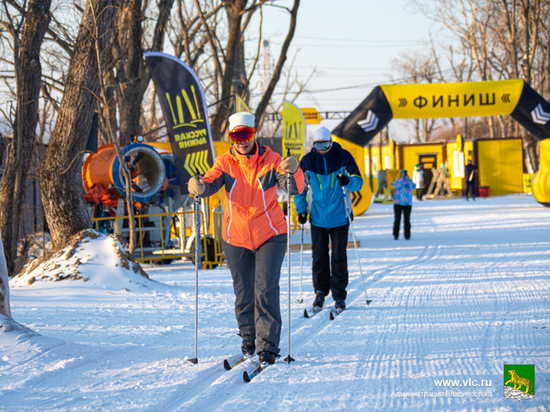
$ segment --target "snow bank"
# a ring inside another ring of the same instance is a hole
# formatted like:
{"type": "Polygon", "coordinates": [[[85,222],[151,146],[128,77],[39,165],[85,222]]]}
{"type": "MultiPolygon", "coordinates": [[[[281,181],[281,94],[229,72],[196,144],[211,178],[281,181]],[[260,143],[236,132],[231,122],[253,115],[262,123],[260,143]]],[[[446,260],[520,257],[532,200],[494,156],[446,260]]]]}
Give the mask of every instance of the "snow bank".
{"type": "Polygon", "coordinates": [[[16,278],[10,282],[12,288],[21,287],[46,287],[50,284],[59,287],[69,288],[74,286],[74,282],[84,283],[89,287],[101,287],[114,290],[135,291],[146,287],[152,282],[138,263],[129,260],[127,246],[119,236],[103,234],[93,230],[84,230],[73,237],[63,249],[45,255],[28,263],[16,278]]]}

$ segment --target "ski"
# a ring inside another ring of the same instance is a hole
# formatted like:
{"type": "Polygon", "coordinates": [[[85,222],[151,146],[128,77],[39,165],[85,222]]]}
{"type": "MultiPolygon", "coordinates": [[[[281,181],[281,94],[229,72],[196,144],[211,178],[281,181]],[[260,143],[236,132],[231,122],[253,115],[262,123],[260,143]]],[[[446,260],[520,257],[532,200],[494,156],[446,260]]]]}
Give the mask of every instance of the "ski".
{"type": "Polygon", "coordinates": [[[224,359],[223,365],[224,369],[228,371],[241,364],[247,360],[252,358],[254,356],[250,356],[238,355],[233,359],[237,358],[231,363],[228,359],[224,359]]]}
{"type": "Polygon", "coordinates": [[[336,316],[337,316],[342,313],[344,309],[339,309],[341,308],[335,310],[331,310],[330,312],[330,316],[329,314],[330,320],[334,320],[336,316]]]}
{"type": "Polygon", "coordinates": [[[243,372],[243,380],[248,383],[255,377],[264,370],[271,364],[268,363],[263,363],[265,364],[260,364],[260,366],[258,367],[251,373],[250,374],[246,371],[243,372]]]}
{"type": "Polygon", "coordinates": [[[305,310],[304,308],[304,317],[306,318],[310,318],[314,316],[318,313],[322,311],[324,309],[317,307],[313,307],[313,308],[309,313],[306,308],[305,310]]]}

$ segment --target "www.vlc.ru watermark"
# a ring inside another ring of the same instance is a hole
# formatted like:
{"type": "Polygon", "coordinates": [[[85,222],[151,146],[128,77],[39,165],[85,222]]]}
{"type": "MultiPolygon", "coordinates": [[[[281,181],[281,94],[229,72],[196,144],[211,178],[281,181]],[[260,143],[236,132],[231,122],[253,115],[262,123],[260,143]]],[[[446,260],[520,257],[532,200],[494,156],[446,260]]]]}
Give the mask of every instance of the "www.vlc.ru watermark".
{"type": "Polygon", "coordinates": [[[482,380],[478,381],[478,380],[470,378],[466,380],[456,380],[458,379],[450,380],[434,380],[434,387],[450,387],[454,388],[459,387],[492,387],[492,380],[482,380]]]}
{"type": "Polygon", "coordinates": [[[431,391],[403,392],[392,392],[392,398],[464,398],[482,398],[493,397],[492,386],[492,380],[478,380],[470,378],[466,380],[459,380],[455,379],[451,380],[433,380],[434,386],[437,388],[444,388],[447,390],[431,391]],[[456,388],[487,388],[487,391],[468,391],[456,390],[456,388]]]}

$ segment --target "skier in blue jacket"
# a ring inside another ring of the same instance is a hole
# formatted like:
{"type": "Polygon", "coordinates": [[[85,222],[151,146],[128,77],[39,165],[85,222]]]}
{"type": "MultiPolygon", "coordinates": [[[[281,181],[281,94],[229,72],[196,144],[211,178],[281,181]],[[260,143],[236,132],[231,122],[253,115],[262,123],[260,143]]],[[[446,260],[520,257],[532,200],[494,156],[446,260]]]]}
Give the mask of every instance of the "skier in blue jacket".
{"type": "Polygon", "coordinates": [[[300,167],[304,172],[306,184],[309,189],[294,197],[295,206],[299,222],[304,225],[307,221],[308,211],[311,225],[312,251],[313,262],[312,266],[313,284],[316,295],[313,306],[319,308],[323,306],[326,297],[331,291],[337,309],[345,309],[346,289],[348,282],[347,253],[348,233],[350,223],[347,218],[345,207],[344,196],[348,197],[349,216],[353,219],[349,194],[344,192],[343,187],[349,192],[359,191],[362,187],[363,180],[357,165],[351,154],[337,143],[332,141],[330,132],[326,127],[322,127],[314,133],[314,143],[311,152],[305,155],[300,162],[300,167]],[[332,260],[329,256],[329,238],[332,245],[332,260]]]}

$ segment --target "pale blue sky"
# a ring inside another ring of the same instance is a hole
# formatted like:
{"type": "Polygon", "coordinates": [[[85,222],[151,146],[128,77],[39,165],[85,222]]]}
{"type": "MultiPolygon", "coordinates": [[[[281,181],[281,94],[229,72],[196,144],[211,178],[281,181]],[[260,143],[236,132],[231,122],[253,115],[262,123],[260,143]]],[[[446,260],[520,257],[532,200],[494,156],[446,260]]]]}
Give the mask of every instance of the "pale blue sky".
{"type": "MultiPolygon", "coordinates": [[[[302,0],[298,15],[298,24],[287,63],[300,48],[295,65],[301,78],[305,80],[315,67],[317,73],[307,87],[314,92],[298,97],[297,104],[301,107],[315,107],[320,111],[349,111],[354,109],[370,92],[378,84],[389,83],[391,78],[399,78],[398,73],[392,69],[392,60],[407,52],[428,50],[427,43],[432,32],[437,43],[450,42],[449,38],[441,39],[436,26],[427,18],[409,6],[409,0],[302,0]]],[[[289,17],[287,13],[273,8],[268,8],[264,15],[264,38],[270,41],[272,57],[276,58],[287,30],[289,17]]],[[[292,7],[292,0],[281,0],[280,4],[292,7]]],[[[331,129],[340,121],[331,121],[324,124],[331,129]]],[[[249,50],[253,43],[248,43],[249,50]]]]}

